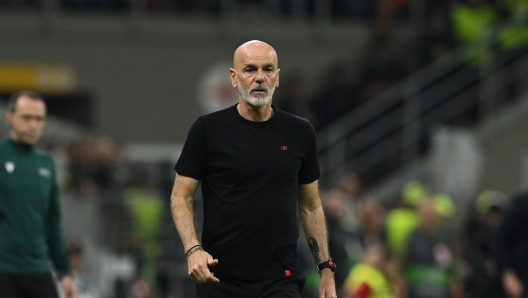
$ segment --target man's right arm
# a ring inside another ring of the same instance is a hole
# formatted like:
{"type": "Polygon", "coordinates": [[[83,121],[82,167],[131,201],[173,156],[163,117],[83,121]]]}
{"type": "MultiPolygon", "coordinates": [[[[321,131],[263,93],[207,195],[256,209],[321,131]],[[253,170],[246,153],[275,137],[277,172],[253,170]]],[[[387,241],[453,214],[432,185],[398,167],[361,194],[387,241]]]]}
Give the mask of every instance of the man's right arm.
{"type": "Polygon", "coordinates": [[[194,223],[193,198],[199,183],[199,181],[195,179],[177,174],[175,180],[171,198],[171,208],[173,219],[182,242],[185,253],[192,247],[200,244],[197,238],[194,223]]]}
{"type": "MultiPolygon", "coordinates": [[[[193,201],[194,195],[200,181],[195,179],[177,174],[175,180],[173,191],[171,197],[171,209],[176,228],[182,241],[185,253],[192,248],[200,244],[197,238],[194,223],[193,201]]],[[[216,282],[220,281],[208,270],[209,266],[214,266],[219,262],[202,249],[198,250],[193,250],[186,255],[188,266],[188,275],[198,283],[210,282],[208,281],[216,282]]]]}

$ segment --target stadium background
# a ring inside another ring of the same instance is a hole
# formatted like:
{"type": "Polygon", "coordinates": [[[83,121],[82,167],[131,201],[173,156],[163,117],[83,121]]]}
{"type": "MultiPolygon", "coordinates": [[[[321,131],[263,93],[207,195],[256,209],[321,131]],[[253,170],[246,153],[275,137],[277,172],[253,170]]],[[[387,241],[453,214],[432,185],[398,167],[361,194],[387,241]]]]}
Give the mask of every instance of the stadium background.
{"type": "MultiPolygon", "coordinates": [[[[0,0],[0,110],[4,111],[4,100],[17,89],[33,89],[45,95],[51,116],[41,146],[53,152],[60,172],[65,236],[69,244],[82,248],[85,287],[95,297],[194,297],[194,286],[187,276],[181,245],[171,220],[168,202],[174,175],[172,170],[189,127],[196,117],[236,102],[236,92],[230,88],[227,71],[235,47],[250,39],[267,41],[278,50],[282,82],[273,99],[276,106],[309,119],[317,130],[322,172],[322,199],[332,218],[336,205],[356,211],[336,217],[336,229],[346,231],[346,221],[356,222],[355,232],[363,228],[359,201],[375,201],[382,205],[381,221],[403,196],[403,190],[409,181],[419,180],[434,194],[447,194],[455,208],[447,229],[454,231],[466,222],[479,194],[488,189],[512,195],[528,187],[528,123],[525,116],[528,109],[527,3],[521,0],[486,1],[340,0],[243,1],[231,0],[0,0]]],[[[351,248],[357,233],[337,237],[351,264],[340,267],[347,272],[362,253],[351,248]]],[[[460,247],[454,246],[456,268],[468,268],[460,247]]],[[[467,270],[454,270],[462,286],[467,270]]],[[[3,136],[8,130],[2,122],[1,132],[3,136]]],[[[308,286],[305,297],[312,297],[308,286]]],[[[200,194],[195,204],[199,211],[200,194]]]]}

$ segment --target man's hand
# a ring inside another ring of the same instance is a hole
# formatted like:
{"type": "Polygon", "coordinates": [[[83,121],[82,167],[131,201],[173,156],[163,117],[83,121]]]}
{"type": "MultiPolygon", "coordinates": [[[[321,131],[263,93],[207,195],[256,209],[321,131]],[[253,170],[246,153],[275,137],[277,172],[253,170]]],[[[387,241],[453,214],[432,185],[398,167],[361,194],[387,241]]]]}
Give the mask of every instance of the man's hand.
{"type": "Polygon", "coordinates": [[[61,284],[64,292],[65,298],[74,298],[76,295],[76,289],[72,277],[68,275],[64,275],[61,279],[61,284]]]}
{"type": "Polygon", "coordinates": [[[503,285],[506,291],[510,296],[514,298],[518,298],[522,297],[523,293],[523,286],[521,282],[517,276],[513,271],[509,270],[508,270],[504,272],[502,282],[503,280],[503,285]]]}
{"type": "Polygon", "coordinates": [[[187,260],[188,264],[188,273],[190,277],[198,283],[213,282],[219,282],[219,279],[215,277],[209,270],[209,266],[215,266],[218,264],[218,260],[213,258],[210,254],[202,250],[197,251],[192,253],[187,260]]]}
{"type": "Polygon", "coordinates": [[[324,269],[320,272],[321,274],[321,278],[318,291],[319,295],[319,298],[335,298],[337,297],[336,292],[334,276],[334,273],[329,269],[324,269]]]}

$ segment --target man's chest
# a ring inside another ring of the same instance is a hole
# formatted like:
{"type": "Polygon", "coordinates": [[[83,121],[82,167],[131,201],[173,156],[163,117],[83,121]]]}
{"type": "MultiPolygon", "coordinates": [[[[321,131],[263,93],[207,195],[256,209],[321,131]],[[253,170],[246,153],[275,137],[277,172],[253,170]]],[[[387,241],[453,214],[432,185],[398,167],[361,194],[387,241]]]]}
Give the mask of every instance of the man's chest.
{"type": "Polygon", "coordinates": [[[34,156],[20,156],[9,154],[3,154],[0,157],[0,199],[6,204],[17,203],[21,203],[20,200],[24,200],[24,202],[32,204],[36,202],[43,203],[49,196],[54,184],[51,166],[39,158],[34,156]]]}
{"type": "Polygon", "coordinates": [[[265,176],[274,175],[278,178],[289,178],[296,177],[304,161],[306,153],[306,147],[298,136],[286,133],[281,133],[274,131],[259,132],[258,130],[248,130],[235,136],[223,135],[218,135],[213,138],[209,153],[208,166],[208,171],[222,172],[240,177],[249,176],[265,176]]]}

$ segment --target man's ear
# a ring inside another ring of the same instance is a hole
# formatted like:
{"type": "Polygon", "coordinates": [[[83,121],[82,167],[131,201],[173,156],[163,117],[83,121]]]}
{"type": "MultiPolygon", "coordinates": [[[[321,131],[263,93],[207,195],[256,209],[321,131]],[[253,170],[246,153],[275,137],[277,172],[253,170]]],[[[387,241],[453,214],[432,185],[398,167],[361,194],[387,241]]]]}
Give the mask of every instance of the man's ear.
{"type": "Polygon", "coordinates": [[[229,69],[231,82],[232,83],[232,87],[236,89],[237,87],[236,73],[235,69],[231,68],[229,69]]]}
{"type": "Polygon", "coordinates": [[[277,80],[275,88],[276,86],[276,88],[279,87],[280,75],[280,70],[278,67],[277,72],[277,80]]]}

